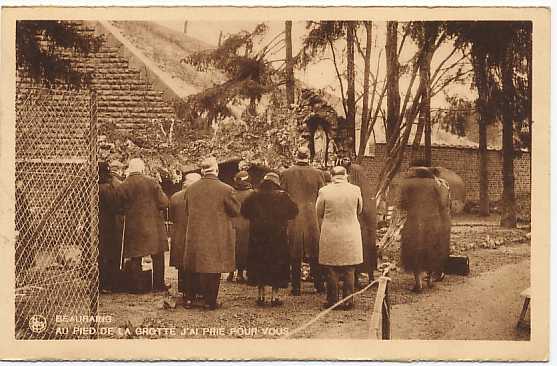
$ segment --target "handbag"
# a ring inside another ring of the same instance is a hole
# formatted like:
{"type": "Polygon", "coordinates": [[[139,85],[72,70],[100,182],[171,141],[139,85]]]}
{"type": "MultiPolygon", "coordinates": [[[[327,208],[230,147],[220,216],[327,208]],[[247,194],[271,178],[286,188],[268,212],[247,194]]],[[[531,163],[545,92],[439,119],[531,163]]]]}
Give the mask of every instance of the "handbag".
{"type": "Polygon", "coordinates": [[[453,274],[465,276],[469,275],[470,271],[469,260],[469,256],[455,255],[449,255],[445,268],[445,274],[453,274]]]}

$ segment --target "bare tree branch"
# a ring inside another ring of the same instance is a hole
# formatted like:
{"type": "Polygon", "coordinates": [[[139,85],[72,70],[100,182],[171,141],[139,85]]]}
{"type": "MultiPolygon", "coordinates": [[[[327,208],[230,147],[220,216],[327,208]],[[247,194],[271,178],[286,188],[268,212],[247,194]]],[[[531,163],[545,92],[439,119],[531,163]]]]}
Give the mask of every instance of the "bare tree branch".
{"type": "Polygon", "coordinates": [[[337,65],[336,56],[334,49],[334,45],[330,37],[327,37],[327,40],[330,46],[332,54],[333,62],[335,70],[340,86],[343,105],[343,110],[344,108],[345,115],[347,115],[347,110],[346,99],[344,91],[344,87],[342,82],[342,78],[337,65]]]}

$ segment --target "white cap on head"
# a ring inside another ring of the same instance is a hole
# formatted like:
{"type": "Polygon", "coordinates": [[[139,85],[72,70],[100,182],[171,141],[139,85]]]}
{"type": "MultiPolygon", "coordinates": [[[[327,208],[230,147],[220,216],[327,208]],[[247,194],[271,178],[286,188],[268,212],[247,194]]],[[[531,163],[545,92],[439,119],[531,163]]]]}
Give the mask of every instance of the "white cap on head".
{"type": "Polygon", "coordinates": [[[128,169],[128,173],[143,173],[145,170],[145,164],[142,159],[138,158],[133,158],[129,160],[128,169]]]}

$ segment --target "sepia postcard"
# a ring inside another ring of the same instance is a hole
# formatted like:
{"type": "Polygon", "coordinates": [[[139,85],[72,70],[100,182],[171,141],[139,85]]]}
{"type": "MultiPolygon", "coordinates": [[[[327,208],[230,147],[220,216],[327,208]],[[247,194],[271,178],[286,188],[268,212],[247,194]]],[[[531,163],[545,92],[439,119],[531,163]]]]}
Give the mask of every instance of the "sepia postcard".
{"type": "Polygon", "coordinates": [[[541,361],[549,359],[549,178],[550,12],[548,8],[503,7],[4,7],[1,11],[1,48],[0,203],[1,251],[0,358],[4,360],[460,360],[541,361]]]}

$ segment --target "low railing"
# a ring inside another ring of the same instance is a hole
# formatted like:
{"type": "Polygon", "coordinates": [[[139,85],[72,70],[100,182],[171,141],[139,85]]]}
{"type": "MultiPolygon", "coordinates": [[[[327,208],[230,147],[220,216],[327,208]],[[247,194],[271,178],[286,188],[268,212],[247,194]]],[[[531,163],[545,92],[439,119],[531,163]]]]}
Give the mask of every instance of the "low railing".
{"type": "Polygon", "coordinates": [[[369,338],[378,340],[382,339],[384,340],[391,339],[390,312],[389,283],[391,280],[388,273],[394,268],[390,263],[384,263],[381,268],[382,274],[377,280],[378,284],[378,288],[375,299],[369,327],[369,338]]]}
{"type": "Polygon", "coordinates": [[[376,295],[372,314],[370,322],[369,335],[370,339],[390,339],[390,304],[388,283],[390,282],[389,273],[394,267],[391,263],[385,262],[380,266],[381,276],[376,280],[370,283],[362,289],[340,300],[297,328],[281,338],[286,339],[291,338],[295,335],[300,333],[319,320],[331,311],[353,297],[365,292],[374,286],[378,284],[378,290],[376,295]]]}

